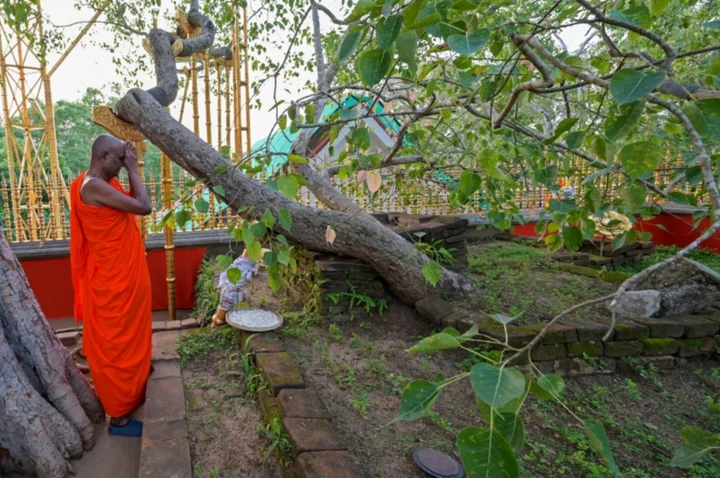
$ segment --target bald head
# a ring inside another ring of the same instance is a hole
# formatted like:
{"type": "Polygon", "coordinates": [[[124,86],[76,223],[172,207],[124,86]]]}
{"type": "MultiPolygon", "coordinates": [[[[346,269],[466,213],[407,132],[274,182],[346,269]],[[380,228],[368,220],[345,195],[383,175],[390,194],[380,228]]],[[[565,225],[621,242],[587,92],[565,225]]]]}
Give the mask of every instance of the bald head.
{"type": "Polygon", "coordinates": [[[91,153],[91,160],[96,161],[100,159],[108,153],[114,153],[122,157],[124,150],[124,143],[115,137],[108,135],[99,135],[93,143],[91,153]]]}

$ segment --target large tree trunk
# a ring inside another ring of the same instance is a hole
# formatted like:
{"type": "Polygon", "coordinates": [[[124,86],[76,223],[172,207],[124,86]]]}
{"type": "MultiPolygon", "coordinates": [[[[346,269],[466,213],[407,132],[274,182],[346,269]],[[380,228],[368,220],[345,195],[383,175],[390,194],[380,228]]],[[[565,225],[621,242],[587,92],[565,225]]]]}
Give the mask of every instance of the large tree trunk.
{"type": "MultiPolygon", "coordinates": [[[[191,55],[211,46],[214,39],[215,28],[206,17],[197,13],[198,2],[193,0],[188,18],[194,24],[203,28],[203,33],[192,40],[178,40],[166,32],[154,28],[149,35],[154,59],[158,85],[147,91],[132,89],[117,103],[117,116],[133,125],[181,167],[210,186],[222,185],[225,192],[224,200],[233,208],[251,207],[258,218],[268,209],[276,219],[278,210],[287,209],[292,215],[292,231],[278,230],[291,239],[313,250],[339,253],[360,259],[372,266],[382,276],[399,299],[408,304],[413,304],[427,295],[470,289],[470,281],[457,274],[444,269],[437,287],[429,286],[422,273],[423,267],[430,260],[412,245],[363,210],[351,210],[345,212],[314,209],[289,200],[276,191],[270,190],[235,168],[217,151],[169,115],[164,108],[174,101],[177,94],[177,72],[172,50],[173,41],[184,41],[181,56],[191,55]],[[331,245],[326,240],[326,230],[329,225],[336,231],[337,238],[331,245]]],[[[303,173],[311,189],[319,198],[333,198],[339,194],[327,179],[306,168],[303,173]]],[[[346,201],[337,201],[341,207],[346,201]]],[[[333,208],[333,201],[326,201],[333,208]]]]}
{"type": "Polygon", "coordinates": [[[19,263],[6,240],[4,233],[0,231],[0,473],[45,477],[67,477],[71,471],[68,460],[82,455],[83,451],[91,449],[95,443],[93,422],[104,420],[104,411],[91,386],[76,366],[67,349],[59,342],[44,316],[19,263]]]}

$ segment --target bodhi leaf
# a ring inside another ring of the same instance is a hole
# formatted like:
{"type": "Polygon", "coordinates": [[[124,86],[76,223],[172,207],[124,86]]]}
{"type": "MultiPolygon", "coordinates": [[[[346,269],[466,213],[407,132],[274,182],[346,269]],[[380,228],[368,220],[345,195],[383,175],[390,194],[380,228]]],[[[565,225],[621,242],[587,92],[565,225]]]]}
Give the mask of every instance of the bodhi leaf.
{"type": "Polygon", "coordinates": [[[362,35],[362,28],[356,27],[349,30],[344,37],[339,49],[338,55],[338,59],[340,63],[345,62],[354,52],[358,46],[360,42],[362,35]]]}
{"type": "Polygon", "coordinates": [[[670,465],[681,468],[690,468],[705,456],[713,449],[720,449],[720,435],[712,433],[696,427],[690,426],[685,426],[682,431],[683,443],[681,447],[676,450],[670,465]]]}
{"type": "Polygon", "coordinates": [[[620,471],[615,461],[613,453],[609,445],[609,442],[602,422],[585,420],[583,423],[585,432],[595,453],[601,458],[609,470],[615,475],[619,475],[620,471]]]}
{"type": "Polygon", "coordinates": [[[614,75],[610,82],[610,92],[612,96],[618,103],[623,104],[633,102],[639,100],[651,92],[656,88],[666,79],[666,72],[657,72],[650,70],[645,70],[639,71],[634,69],[624,68],[614,75]]]}
{"type": "Polygon", "coordinates": [[[209,204],[206,200],[202,198],[199,198],[194,202],[196,210],[200,213],[208,213],[209,209],[209,204]]]}
{"type": "Polygon", "coordinates": [[[650,142],[637,142],[624,146],[619,155],[619,159],[622,166],[631,178],[637,179],[652,172],[660,162],[663,156],[663,152],[661,148],[655,144],[650,142]]]}
{"type": "Polygon", "coordinates": [[[564,133],[568,131],[578,122],[578,118],[566,118],[561,121],[555,129],[555,131],[553,135],[545,140],[543,144],[551,144],[555,141],[564,133]]]}
{"type": "Polygon", "coordinates": [[[487,404],[496,409],[516,398],[520,397],[523,393],[525,389],[525,379],[521,372],[515,369],[500,368],[484,363],[478,363],[471,368],[470,375],[471,383],[477,395],[487,404]]]}
{"type": "Polygon", "coordinates": [[[708,99],[691,103],[686,106],[684,112],[688,115],[702,137],[707,141],[712,141],[720,143],[720,99],[708,99]]]}
{"type": "Polygon", "coordinates": [[[233,284],[237,284],[241,277],[241,271],[238,269],[233,267],[226,270],[226,276],[229,282],[233,284]]]}
{"type": "Polygon", "coordinates": [[[433,287],[437,285],[442,275],[442,268],[437,263],[430,261],[425,264],[422,271],[424,277],[433,287]]]}
{"type": "Polygon", "coordinates": [[[516,453],[520,452],[524,446],[525,442],[525,432],[524,425],[518,414],[514,413],[502,413],[500,414],[495,414],[493,421],[493,427],[505,440],[516,453]]]}
{"type": "Polygon", "coordinates": [[[408,384],[403,391],[401,396],[400,407],[397,418],[398,420],[409,421],[416,420],[424,416],[438,398],[440,389],[436,383],[423,380],[415,380],[408,384]]]}
{"type": "Polygon", "coordinates": [[[389,17],[381,19],[377,28],[377,40],[378,46],[384,50],[389,49],[398,37],[402,27],[403,19],[403,15],[390,15],[389,17]]]}
{"type": "Polygon", "coordinates": [[[577,251],[583,243],[583,238],[581,230],[578,227],[573,226],[569,227],[565,227],[562,232],[562,236],[566,247],[568,247],[572,251],[577,251]]]}
{"type": "Polygon", "coordinates": [[[480,29],[471,33],[450,35],[447,39],[448,45],[452,51],[462,55],[471,55],[484,47],[490,39],[490,31],[486,29],[480,29]]]}
{"type": "Polygon", "coordinates": [[[413,74],[416,72],[417,68],[416,51],[417,53],[417,34],[411,30],[403,31],[396,41],[396,47],[398,54],[398,59],[407,64],[413,74]]]}
{"type": "Polygon", "coordinates": [[[467,170],[461,174],[460,181],[460,190],[467,196],[471,196],[480,188],[481,184],[481,177],[477,174],[467,170]]]}
{"type": "Polygon", "coordinates": [[[535,395],[538,400],[543,401],[552,399],[561,396],[565,388],[565,382],[559,375],[553,374],[543,374],[537,381],[532,383],[531,388],[531,392],[535,395]]]}
{"type": "Polygon", "coordinates": [[[355,63],[355,70],[360,76],[364,83],[368,86],[373,86],[377,84],[384,78],[391,68],[393,59],[391,53],[382,49],[376,49],[362,52],[358,57],[355,63]]]}
{"type": "Polygon", "coordinates": [[[261,245],[258,241],[254,241],[247,246],[248,256],[251,260],[255,262],[259,261],[261,254],[261,245]]]}
{"type": "Polygon", "coordinates": [[[621,140],[630,135],[636,128],[642,116],[646,102],[645,99],[621,105],[619,109],[619,114],[612,112],[606,121],[604,128],[607,139],[614,142],[621,140]]]}
{"type": "Polygon", "coordinates": [[[626,187],[621,190],[620,194],[623,199],[630,210],[634,212],[641,208],[644,205],[646,197],[646,191],[643,187],[637,186],[631,187],[626,187]]]}
{"type": "Polygon", "coordinates": [[[467,427],[458,434],[456,444],[468,478],[519,478],[519,467],[516,456],[508,443],[497,431],[493,431],[487,428],[473,427],[467,427]]]}
{"type": "Polygon", "coordinates": [[[409,353],[432,353],[437,351],[460,348],[461,344],[455,336],[442,332],[425,338],[408,350],[409,353]]]}
{"type": "Polygon", "coordinates": [[[290,231],[292,223],[292,217],[289,211],[285,209],[278,210],[278,221],[280,226],[287,231],[290,231]]]}

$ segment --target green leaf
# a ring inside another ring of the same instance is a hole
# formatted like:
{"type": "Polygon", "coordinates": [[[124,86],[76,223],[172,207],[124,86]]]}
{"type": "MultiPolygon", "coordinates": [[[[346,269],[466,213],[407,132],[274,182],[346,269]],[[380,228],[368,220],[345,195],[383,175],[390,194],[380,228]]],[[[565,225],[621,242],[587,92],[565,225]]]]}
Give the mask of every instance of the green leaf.
{"type": "Polygon", "coordinates": [[[496,409],[516,398],[522,395],[525,389],[525,378],[518,370],[514,369],[500,368],[484,363],[478,363],[471,368],[470,375],[471,383],[477,395],[487,404],[496,409]]]}
{"type": "Polygon", "coordinates": [[[618,103],[623,104],[633,102],[638,100],[650,93],[662,83],[666,77],[666,73],[663,71],[657,72],[650,70],[639,71],[631,68],[624,68],[614,75],[610,82],[610,92],[612,96],[618,103]]]}
{"type": "Polygon", "coordinates": [[[423,267],[423,275],[426,281],[430,283],[434,287],[436,286],[440,279],[442,275],[442,268],[437,263],[433,262],[427,262],[423,267]]]}
{"type": "Polygon", "coordinates": [[[552,186],[556,184],[558,171],[558,168],[555,164],[539,170],[535,172],[535,181],[539,183],[543,184],[547,186],[552,186]]]}
{"type": "Polygon", "coordinates": [[[278,190],[288,198],[294,200],[297,198],[298,186],[297,182],[291,177],[282,176],[277,179],[277,186],[278,190]]]}
{"type": "Polygon", "coordinates": [[[223,186],[221,185],[217,185],[212,188],[215,193],[219,196],[221,197],[225,197],[225,191],[223,186]]]}
{"type": "Polygon", "coordinates": [[[357,147],[358,149],[363,150],[367,150],[371,145],[371,138],[369,129],[366,127],[361,127],[354,129],[348,139],[350,143],[357,147]]]}
{"type": "Polygon", "coordinates": [[[393,58],[390,52],[380,49],[375,49],[361,53],[356,60],[355,65],[355,70],[367,86],[374,86],[384,79],[392,66],[393,58]]]}
{"type": "Polygon", "coordinates": [[[560,397],[563,393],[565,388],[565,382],[559,375],[553,374],[544,374],[535,382],[531,385],[531,390],[538,400],[543,401],[549,400],[560,397]]]}
{"type": "Polygon", "coordinates": [[[418,15],[424,8],[427,0],[416,0],[416,1],[407,6],[404,11],[404,24],[406,27],[410,27],[416,23],[418,15]]]}
{"type": "Polygon", "coordinates": [[[405,421],[410,421],[420,419],[430,409],[438,397],[440,389],[437,384],[422,380],[415,380],[408,384],[403,391],[401,397],[400,406],[397,419],[405,421]]]}
{"type": "Polygon", "coordinates": [[[499,313],[490,314],[488,315],[491,319],[496,321],[502,324],[506,325],[519,318],[525,313],[522,312],[515,316],[509,316],[505,314],[499,313]]]}
{"type": "Polygon", "coordinates": [[[586,178],[583,180],[581,184],[584,185],[593,181],[602,176],[611,172],[612,172],[612,168],[606,168],[608,169],[604,169],[596,171],[591,174],[586,178]]]}
{"type": "Polygon", "coordinates": [[[291,163],[298,164],[306,164],[308,163],[308,159],[302,156],[294,154],[290,154],[288,155],[288,159],[291,163]]]}
{"type": "Polygon", "coordinates": [[[356,4],[353,10],[350,15],[346,18],[346,22],[350,23],[360,18],[373,10],[377,8],[374,0],[359,0],[356,4]]]}
{"type": "Polygon", "coordinates": [[[263,254],[263,261],[266,267],[271,267],[275,264],[277,263],[277,256],[278,258],[277,252],[273,251],[268,251],[263,254]]]}
{"type": "Polygon", "coordinates": [[[282,287],[282,283],[280,279],[276,277],[272,276],[269,276],[268,280],[268,284],[270,285],[272,291],[275,292],[279,291],[282,287]]]}
{"type": "Polygon", "coordinates": [[[644,187],[638,186],[634,186],[632,187],[626,187],[621,190],[620,193],[621,196],[630,210],[630,211],[634,212],[640,209],[644,205],[647,193],[644,187]]]}
{"type": "Polygon", "coordinates": [[[660,16],[665,10],[669,4],[671,0],[648,0],[650,13],[654,16],[660,16]]]}
{"type": "Polygon", "coordinates": [[[286,115],[282,115],[279,119],[279,126],[280,130],[285,130],[287,127],[287,117],[286,115]]]}
{"type": "Polygon", "coordinates": [[[431,353],[444,350],[460,348],[461,344],[456,337],[445,333],[439,333],[423,339],[407,351],[410,353],[431,353]]]}
{"type": "Polygon", "coordinates": [[[519,453],[525,445],[525,431],[523,423],[520,417],[515,413],[503,413],[494,415],[494,428],[505,440],[508,443],[515,453],[519,453]]]}
{"type": "Polygon", "coordinates": [[[218,267],[222,270],[226,270],[230,267],[232,263],[232,259],[230,256],[226,255],[218,255],[216,258],[217,263],[218,267]]]}
{"type": "Polygon", "coordinates": [[[208,213],[209,209],[209,204],[206,200],[202,198],[199,198],[195,201],[194,206],[195,204],[195,209],[200,213],[208,213]]]}
{"type": "Polygon", "coordinates": [[[613,453],[610,448],[606,433],[603,424],[599,421],[592,422],[594,421],[585,420],[583,423],[585,432],[595,453],[602,459],[608,469],[614,474],[619,475],[620,471],[615,461],[613,453]]]}
{"type": "Polygon", "coordinates": [[[343,64],[354,52],[357,48],[361,40],[363,29],[358,26],[347,31],[340,46],[338,53],[338,61],[343,64]]]}
{"type": "Polygon", "coordinates": [[[545,140],[543,144],[551,144],[564,133],[568,131],[578,122],[578,118],[566,118],[561,121],[555,129],[555,131],[553,135],[545,140]]]}
{"type": "Polygon", "coordinates": [[[471,196],[480,188],[481,184],[481,178],[479,175],[468,170],[465,170],[461,175],[459,185],[461,191],[467,196],[471,196]]]}
{"type": "Polygon", "coordinates": [[[407,64],[413,74],[415,74],[417,67],[416,53],[417,51],[417,35],[413,30],[408,30],[402,32],[396,41],[396,47],[398,54],[398,59],[407,64]]]}
{"type": "Polygon", "coordinates": [[[241,279],[242,275],[240,270],[236,268],[233,267],[226,270],[226,276],[229,282],[233,284],[237,284],[240,279],[241,279]]]}
{"type": "Polygon", "coordinates": [[[555,234],[550,234],[543,240],[551,252],[556,252],[562,248],[564,244],[564,240],[561,235],[555,234]]]}
{"type": "Polygon", "coordinates": [[[583,243],[583,236],[581,230],[577,227],[572,226],[570,227],[565,227],[562,232],[563,239],[566,247],[572,251],[577,251],[583,243]]]}
{"type": "Polygon", "coordinates": [[[269,210],[266,210],[261,220],[261,221],[265,226],[266,228],[271,229],[272,229],[275,223],[275,219],[272,214],[269,210]]]}
{"type": "Polygon", "coordinates": [[[627,233],[623,233],[618,235],[613,238],[611,245],[613,250],[615,250],[619,249],[624,246],[624,245],[627,240],[627,233]]]}
{"type": "Polygon", "coordinates": [[[288,246],[284,245],[280,247],[278,252],[277,261],[281,264],[285,265],[289,265],[291,260],[290,255],[290,250],[288,246]]]}
{"type": "Polygon", "coordinates": [[[685,170],[685,176],[687,181],[691,186],[695,186],[701,183],[703,179],[703,175],[701,166],[694,166],[685,170]]]}
{"type": "Polygon", "coordinates": [[[254,237],[260,239],[264,237],[266,232],[266,227],[264,223],[259,222],[254,224],[250,227],[250,229],[254,237]]]}
{"type": "Polygon", "coordinates": [[[261,245],[258,241],[254,241],[247,246],[248,257],[254,262],[258,262],[261,256],[261,245]]]}
{"type": "Polygon", "coordinates": [[[605,133],[608,140],[615,142],[623,139],[630,135],[636,128],[643,114],[646,100],[645,99],[624,104],[620,106],[620,114],[616,116],[615,112],[611,112],[604,125],[605,133]]]}
{"type": "Polygon", "coordinates": [[[720,99],[708,99],[688,104],[684,109],[699,132],[703,139],[720,143],[720,99]]]}
{"type": "Polygon", "coordinates": [[[242,229],[242,239],[246,247],[247,247],[254,242],[255,242],[255,236],[252,231],[250,227],[244,226],[242,229]]]}
{"type": "Polygon", "coordinates": [[[512,449],[505,439],[497,432],[486,428],[474,427],[469,427],[462,430],[458,435],[456,443],[460,456],[468,478],[518,478],[520,473],[517,459],[512,449]]]}
{"type": "Polygon", "coordinates": [[[629,144],[623,147],[619,154],[619,159],[622,166],[632,179],[637,179],[654,171],[656,167],[661,161],[663,157],[663,150],[655,144],[650,142],[639,142],[629,144]]]}
{"type": "Polygon", "coordinates": [[[278,213],[278,221],[281,227],[286,231],[290,232],[292,223],[292,218],[291,214],[288,210],[282,209],[278,213]]]}
{"type": "Polygon", "coordinates": [[[378,46],[385,50],[389,49],[398,37],[402,28],[403,19],[403,15],[390,15],[389,17],[381,19],[376,29],[378,46]]]}
{"type": "Polygon", "coordinates": [[[471,33],[450,35],[447,39],[448,45],[452,51],[462,55],[471,55],[484,47],[490,39],[490,31],[487,29],[480,29],[471,33]]]}
{"type": "Polygon", "coordinates": [[[585,132],[581,131],[574,131],[567,134],[566,142],[568,147],[572,149],[575,149],[582,145],[585,138],[585,132]]]}
{"type": "Polygon", "coordinates": [[[720,447],[720,435],[706,431],[697,427],[689,426],[685,426],[682,431],[683,445],[676,450],[674,455],[670,464],[672,466],[683,468],[689,468],[699,461],[712,450],[720,447]]]}
{"type": "Polygon", "coordinates": [[[442,21],[442,17],[436,10],[435,12],[433,7],[428,7],[433,9],[433,10],[425,9],[418,17],[418,21],[407,28],[415,30],[422,28],[425,28],[436,25],[442,21]]]}
{"type": "Polygon", "coordinates": [[[184,209],[180,209],[182,210],[176,212],[175,215],[175,220],[176,224],[180,227],[183,227],[191,220],[192,216],[191,212],[184,209]]]}
{"type": "Polygon", "coordinates": [[[641,232],[639,235],[639,239],[643,241],[649,241],[651,240],[653,236],[651,232],[650,232],[644,231],[646,232],[641,232]]]}

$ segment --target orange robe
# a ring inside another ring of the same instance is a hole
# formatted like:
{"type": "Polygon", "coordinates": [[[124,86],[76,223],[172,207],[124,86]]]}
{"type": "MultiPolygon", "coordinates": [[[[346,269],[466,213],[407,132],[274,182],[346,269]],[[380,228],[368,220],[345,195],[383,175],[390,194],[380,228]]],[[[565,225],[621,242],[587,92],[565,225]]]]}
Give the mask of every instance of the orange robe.
{"type": "MultiPolygon", "coordinates": [[[[138,408],[144,400],[145,388],[151,365],[152,339],[151,285],[144,244],[134,215],[107,207],[88,205],[81,200],[80,191],[85,176],[83,172],[71,185],[71,225],[70,248],[74,294],[74,308],[76,321],[84,321],[83,338],[83,352],[87,358],[96,391],[107,413],[113,417],[121,417],[138,408]]],[[[116,179],[109,184],[127,195],[116,179]]]]}

